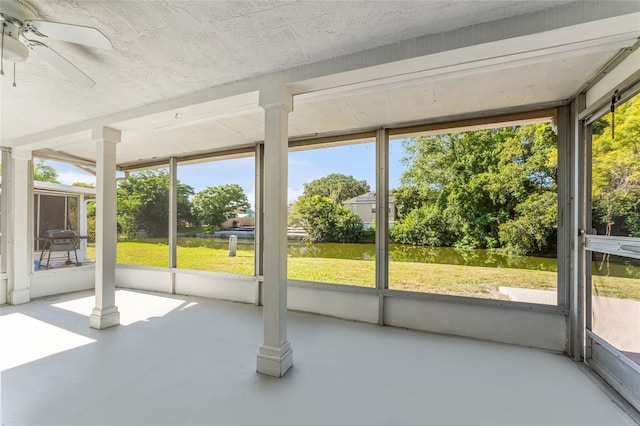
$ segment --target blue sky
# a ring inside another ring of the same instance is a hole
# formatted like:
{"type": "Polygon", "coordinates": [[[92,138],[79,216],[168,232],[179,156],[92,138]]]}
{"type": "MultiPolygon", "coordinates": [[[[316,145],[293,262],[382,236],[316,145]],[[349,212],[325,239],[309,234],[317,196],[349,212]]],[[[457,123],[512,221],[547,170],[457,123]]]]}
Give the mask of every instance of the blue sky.
{"type": "MultiPolygon", "coordinates": [[[[359,180],[365,179],[375,191],[375,144],[372,142],[335,147],[289,152],[288,200],[292,202],[303,193],[303,184],[332,173],[350,175],[359,180]]],[[[253,157],[178,166],[178,179],[182,182],[194,187],[196,192],[208,187],[231,183],[236,183],[241,186],[252,204],[255,192],[254,171],[254,160],[253,157]]],[[[46,161],[57,170],[60,182],[67,185],[76,182],[95,183],[95,177],[74,166],[65,163],[46,161]]],[[[400,164],[402,153],[402,145],[400,140],[390,142],[390,188],[398,187],[401,173],[403,168],[400,164]]]]}

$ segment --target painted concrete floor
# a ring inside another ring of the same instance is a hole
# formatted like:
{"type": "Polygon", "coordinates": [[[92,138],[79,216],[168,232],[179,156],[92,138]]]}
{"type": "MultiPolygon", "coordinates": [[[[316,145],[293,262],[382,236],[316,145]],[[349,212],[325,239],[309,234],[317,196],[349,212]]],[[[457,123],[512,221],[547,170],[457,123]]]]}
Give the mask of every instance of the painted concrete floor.
{"type": "Polygon", "coordinates": [[[88,328],[88,315],[94,303],[90,292],[68,294],[35,301],[25,305],[1,308],[1,425],[485,425],[628,425],[635,424],[568,357],[539,350],[351,322],[300,313],[289,313],[289,334],[294,353],[294,366],[282,380],[255,373],[256,357],[262,334],[261,308],[255,306],[198,298],[119,290],[116,297],[122,318],[121,326],[101,331],[88,328]]]}

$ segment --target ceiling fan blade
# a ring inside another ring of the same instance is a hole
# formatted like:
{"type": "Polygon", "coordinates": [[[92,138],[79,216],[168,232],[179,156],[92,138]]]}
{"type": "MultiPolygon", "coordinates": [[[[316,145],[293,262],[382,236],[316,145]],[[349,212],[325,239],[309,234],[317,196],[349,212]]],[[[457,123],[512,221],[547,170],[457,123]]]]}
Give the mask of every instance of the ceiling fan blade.
{"type": "Polygon", "coordinates": [[[111,42],[103,33],[96,28],[48,21],[33,20],[24,22],[27,31],[31,31],[38,35],[46,37],[53,40],[59,40],[109,50],[113,49],[111,42]]]}
{"type": "Polygon", "coordinates": [[[91,87],[95,85],[95,81],[88,76],[74,65],[56,52],[40,42],[30,40],[29,42],[32,50],[39,56],[63,74],[72,81],[85,87],[91,87]]]}

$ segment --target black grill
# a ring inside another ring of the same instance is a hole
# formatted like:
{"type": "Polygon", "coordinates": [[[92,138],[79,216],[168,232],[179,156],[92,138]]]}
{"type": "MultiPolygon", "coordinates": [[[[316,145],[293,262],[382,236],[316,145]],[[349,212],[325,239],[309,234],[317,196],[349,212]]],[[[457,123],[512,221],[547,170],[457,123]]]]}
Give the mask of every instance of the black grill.
{"type": "Polygon", "coordinates": [[[81,265],[78,259],[77,250],[77,243],[79,239],[76,235],[74,231],[62,229],[55,229],[42,232],[42,238],[38,239],[44,242],[44,246],[40,256],[41,265],[46,255],[46,269],[48,269],[50,265],[51,255],[52,252],[67,252],[67,259],[64,264],[70,265],[74,263],[70,257],[70,253],[73,252],[75,257],[75,265],[81,265]]]}
{"type": "Polygon", "coordinates": [[[75,232],[71,230],[59,229],[52,230],[44,231],[43,236],[44,238],[60,240],[61,239],[68,239],[73,241],[76,237],[75,232]]]}

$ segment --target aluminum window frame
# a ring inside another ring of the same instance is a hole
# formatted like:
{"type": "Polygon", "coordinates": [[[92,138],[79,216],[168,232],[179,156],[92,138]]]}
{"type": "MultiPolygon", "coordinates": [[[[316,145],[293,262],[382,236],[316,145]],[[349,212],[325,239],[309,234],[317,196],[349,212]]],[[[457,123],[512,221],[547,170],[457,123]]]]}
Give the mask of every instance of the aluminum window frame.
{"type": "MultiPolygon", "coordinates": [[[[558,167],[567,170],[558,174],[558,240],[557,253],[567,253],[567,259],[561,263],[558,255],[557,288],[557,305],[552,305],[478,298],[472,297],[388,289],[388,233],[385,227],[384,241],[376,245],[376,255],[387,259],[384,268],[376,266],[376,286],[374,290],[369,287],[315,282],[288,279],[289,285],[293,284],[298,287],[323,288],[347,292],[365,292],[369,294],[373,290],[380,297],[379,310],[379,324],[384,324],[384,297],[412,298],[465,305],[550,313],[569,316],[570,264],[569,254],[572,234],[571,229],[571,151],[572,139],[571,104],[566,102],[553,105],[533,106],[512,112],[505,111],[494,114],[481,113],[475,116],[466,116],[462,119],[430,120],[408,126],[398,126],[384,127],[374,133],[370,131],[304,139],[289,140],[289,151],[327,147],[357,143],[376,137],[376,173],[378,182],[385,181],[384,195],[388,195],[388,170],[389,136],[404,136],[427,131],[432,134],[455,132],[457,128],[466,131],[476,129],[502,127],[519,123],[527,124],[552,121],[556,123],[558,138],[558,167]],[[561,185],[566,189],[561,192],[561,185]]],[[[385,203],[377,207],[376,216],[380,215],[381,209],[388,218],[386,196],[385,203]]],[[[380,239],[381,230],[379,225],[376,230],[376,242],[380,239]]],[[[380,188],[376,187],[376,192],[380,195],[380,188]]],[[[376,196],[378,204],[381,197],[376,196]]]]}
{"type": "MultiPolygon", "coordinates": [[[[581,267],[580,276],[585,290],[584,361],[633,406],[640,411],[640,364],[634,362],[622,352],[592,330],[593,309],[592,304],[593,291],[590,254],[595,253],[606,253],[640,260],[640,254],[634,250],[627,250],[624,246],[640,247],[640,238],[635,237],[592,235],[583,227],[580,251],[585,260],[581,267]]],[[[590,228],[592,223],[592,124],[610,112],[610,104],[606,103],[595,106],[592,113],[579,115],[579,123],[583,130],[584,138],[584,147],[580,160],[585,166],[581,177],[585,192],[584,196],[585,202],[580,204],[583,210],[581,214],[584,220],[584,225],[590,228]]],[[[618,103],[624,103],[636,96],[640,95],[640,80],[617,93],[619,97],[618,103]]],[[[579,169],[573,172],[579,174],[579,169]]]]}

